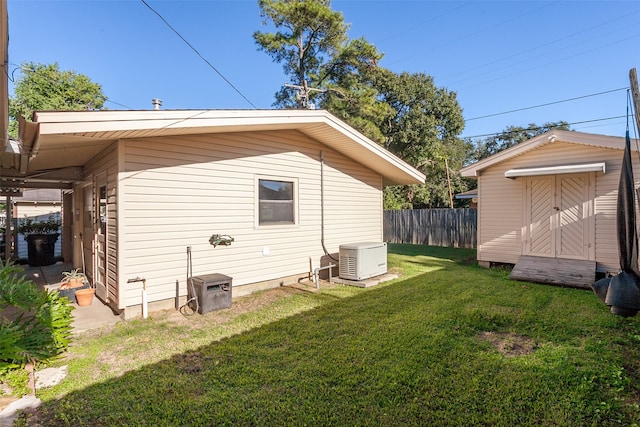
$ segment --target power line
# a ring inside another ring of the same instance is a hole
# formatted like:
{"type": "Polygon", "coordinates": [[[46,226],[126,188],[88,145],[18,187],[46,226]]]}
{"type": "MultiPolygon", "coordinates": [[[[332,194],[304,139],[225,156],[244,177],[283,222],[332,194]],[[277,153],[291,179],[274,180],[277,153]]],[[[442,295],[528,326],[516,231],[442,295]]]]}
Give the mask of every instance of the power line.
{"type": "MultiPolygon", "coordinates": [[[[479,82],[463,88],[458,88],[458,91],[471,88],[475,88],[492,82],[499,81],[511,76],[521,75],[525,72],[530,72],[537,69],[543,68],[547,68],[551,65],[558,63],[567,61],[573,58],[592,52],[606,48],[616,44],[622,43],[632,39],[640,37],[640,33],[638,33],[626,38],[617,40],[607,44],[584,50],[574,54],[561,56],[560,58],[552,61],[542,62],[539,63],[535,66],[524,68],[509,74],[504,74],[490,80],[479,82]]],[[[543,58],[548,54],[543,53],[535,57],[515,63],[509,65],[504,68],[513,68],[521,64],[529,62],[530,59],[543,58]]],[[[460,82],[469,80],[473,77],[471,77],[457,81],[460,82]]],[[[561,48],[553,52],[557,52],[563,50],[563,48],[561,48]]],[[[482,74],[489,74],[493,71],[490,71],[482,74]]],[[[598,38],[594,36],[593,40],[598,40],[598,38]]],[[[576,43],[573,45],[579,45],[583,43],[576,43]]]]}
{"type": "Polygon", "coordinates": [[[124,108],[128,110],[134,110],[134,108],[117,102],[113,101],[109,99],[107,99],[106,98],[105,103],[108,102],[124,108]]]}
{"type": "Polygon", "coordinates": [[[404,29],[401,31],[394,34],[383,39],[378,41],[379,43],[387,41],[398,36],[414,30],[431,22],[437,21],[441,18],[462,8],[463,8],[472,3],[472,1],[468,1],[460,6],[454,8],[434,17],[420,23],[411,27],[404,29]]]}
{"type": "MultiPolygon", "coordinates": [[[[561,37],[546,43],[529,48],[482,65],[471,68],[466,68],[465,71],[452,75],[446,76],[443,80],[451,79],[460,75],[471,73],[474,75],[473,76],[455,81],[453,82],[460,82],[472,79],[477,79],[478,75],[475,71],[484,68],[509,60],[516,57],[525,55],[537,50],[551,46],[562,41],[610,24],[636,14],[640,13],[640,9],[613,19],[608,21],[561,37]]],[[[544,54],[531,58],[530,55],[527,60],[519,62],[527,62],[539,57],[548,57],[550,50],[545,50],[544,54]]],[[[584,40],[572,45],[557,49],[555,51],[560,51],[571,47],[577,44],[584,44],[584,40]]],[[[485,74],[494,72],[496,70],[490,70],[484,73],[485,74]]],[[[509,66],[513,66],[514,62],[511,62],[509,66]]],[[[596,39],[602,37],[601,33],[596,39]]],[[[613,34],[611,32],[607,34],[613,34]]]]}
{"type": "MultiPolygon", "coordinates": [[[[415,52],[411,55],[394,61],[388,64],[391,65],[408,60],[416,56],[421,56],[432,51],[454,44],[482,33],[491,30],[498,28],[498,27],[523,17],[559,3],[559,0],[557,0],[540,7],[502,21],[496,24],[493,24],[462,36],[456,39],[448,39],[447,42],[423,51],[415,52]]],[[[463,4],[464,7],[471,2],[463,4]]]]}
{"type": "Polygon", "coordinates": [[[468,119],[465,119],[466,122],[481,119],[523,111],[543,107],[558,104],[601,95],[623,90],[627,90],[629,87],[623,87],[602,92],[581,96],[547,103],[543,104],[511,110],[503,112],[490,114],[476,117],[468,119]]]}
{"type": "MultiPolygon", "coordinates": [[[[595,122],[611,120],[624,118],[628,117],[623,115],[624,116],[618,116],[596,119],[567,123],[568,126],[595,122]]],[[[515,130],[510,132],[501,132],[485,134],[469,136],[461,136],[461,138],[470,139],[477,138],[481,138],[500,135],[505,134],[517,133],[522,130],[515,130]]],[[[537,127],[524,129],[528,131],[533,131],[543,129],[545,126],[541,126],[537,127]]]]}
{"type": "Polygon", "coordinates": [[[174,29],[164,17],[154,9],[144,0],[140,0],[143,4],[155,14],[189,47],[213,70],[232,88],[246,101],[255,109],[258,108],[237,88],[212,64],[190,43],[175,29],[174,29]]]}

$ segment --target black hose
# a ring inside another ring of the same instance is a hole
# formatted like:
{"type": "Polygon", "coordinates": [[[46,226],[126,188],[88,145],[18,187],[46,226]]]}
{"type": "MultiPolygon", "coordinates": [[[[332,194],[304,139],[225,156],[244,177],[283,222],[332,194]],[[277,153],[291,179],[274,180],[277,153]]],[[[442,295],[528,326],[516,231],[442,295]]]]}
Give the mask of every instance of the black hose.
{"type": "Polygon", "coordinates": [[[191,247],[187,245],[187,279],[187,285],[191,291],[191,297],[181,306],[179,311],[184,315],[192,315],[198,312],[200,308],[198,299],[193,283],[192,268],[192,264],[191,247]],[[191,301],[195,301],[195,308],[192,313],[188,313],[186,309],[191,301]]]}
{"type": "Polygon", "coordinates": [[[339,260],[335,258],[330,254],[326,248],[324,240],[324,158],[322,150],[320,153],[320,168],[321,200],[321,245],[324,252],[326,256],[327,256],[335,262],[339,262],[339,260]]]}

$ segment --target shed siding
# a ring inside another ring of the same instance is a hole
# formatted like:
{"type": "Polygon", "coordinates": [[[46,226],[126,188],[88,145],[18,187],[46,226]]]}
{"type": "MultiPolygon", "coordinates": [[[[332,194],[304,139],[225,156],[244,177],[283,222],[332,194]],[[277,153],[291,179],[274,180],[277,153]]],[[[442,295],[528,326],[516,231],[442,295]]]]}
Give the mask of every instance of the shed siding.
{"type": "MultiPolygon", "coordinates": [[[[186,295],[187,261],[187,247],[191,247],[191,268],[194,276],[218,272],[232,277],[234,287],[309,272],[309,256],[316,267],[323,253],[321,243],[321,229],[320,148],[316,142],[296,131],[276,131],[155,138],[151,140],[129,140],[124,143],[124,172],[121,177],[121,242],[127,255],[120,263],[123,284],[130,277],[146,277],[149,301],[175,298],[177,281],[181,295],[186,295]],[[298,224],[289,226],[256,226],[256,180],[260,177],[290,179],[298,184],[297,196],[298,224]],[[208,241],[212,234],[228,234],[236,240],[230,245],[213,248],[208,241]]],[[[324,207],[325,245],[330,253],[337,252],[340,244],[364,241],[382,241],[382,177],[327,147],[324,151],[324,207]]],[[[125,306],[140,304],[140,283],[125,286],[125,306]]]]}
{"type": "MultiPolygon", "coordinates": [[[[596,173],[595,202],[595,253],[598,271],[617,271],[619,267],[616,233],[616,211],[617,189],[623,152],[619,150],[559,142],[548,144],[483,170],[479,178],[479,213],[478,260],[486,262],[500,262],[516,264],[522,251],[522,237],[523,197],[524,191],[522,178],[510,179],[504,177],[504,172],[510,169],[541,166],[555,166],[578,163],[605,162],[606,174],[596,173]]],[[[638,157],[634,152],[633,158],[634,162],[636,186],[640,183],[640,165],[638,157]]]]}
{"type": "Polygon", "coordinates": [[[117,255],[118,241],[117,207],[118,201],[117,193],[118,179],[118,160],[117,143],[114,143],[98,155],[84,167],[85,182],[90,181],[94,188],[94,192],[97,191],[95,187],[95,180],[97,175],[104,173],[106,174],[107,195],[107,227],[105,239],[106,241],[106,271],[105,284],[107,285],[109,302],[115,303],[119,309],[125,308],[120,300],[120,293],[118,287],[118,259],[117,255]]]}
{"type": "Polygon", "coordinates": [[[521,181],[504,178],[504,171],[499,168],[493,168],[483,172],[479,179],[478,216],[478,261],[485,261],[511,263],[515,263],[522,249],[522,199],[521,195],[522,189],[521,181]]]}

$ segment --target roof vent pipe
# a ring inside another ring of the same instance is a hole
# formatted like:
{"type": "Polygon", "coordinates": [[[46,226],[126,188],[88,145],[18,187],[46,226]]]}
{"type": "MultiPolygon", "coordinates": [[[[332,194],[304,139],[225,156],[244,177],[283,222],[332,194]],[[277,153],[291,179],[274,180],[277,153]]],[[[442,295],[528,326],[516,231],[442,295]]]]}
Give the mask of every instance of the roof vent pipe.
{"type": "Polygon", "coordinates": [[[154,110],[160,110],[160,108],[162,105],[162,100],[158,98],[153,98],[152,101],[152,105],[154,106],[154,110]]]}

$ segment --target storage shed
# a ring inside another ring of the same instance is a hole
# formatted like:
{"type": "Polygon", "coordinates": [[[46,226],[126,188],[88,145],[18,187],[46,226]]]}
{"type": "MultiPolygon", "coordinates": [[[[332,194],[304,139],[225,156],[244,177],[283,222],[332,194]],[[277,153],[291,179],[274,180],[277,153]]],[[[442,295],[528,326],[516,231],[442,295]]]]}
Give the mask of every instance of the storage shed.
{"type": "MultiPolygon", "coordinates": [[[[597,273],[616,272],[620,269],[616,233],[616,210],[617,190],[625,143],[625,138],[569,131],[554,130],[526,141],[462,169],[461,175],[478,179],[478,242],[477,259],[482,266],[489,266],[493,263],[514,264],[513,278],[554,284],[589,288],[597,273]]],[[[639,171],[636,145],[632,143],[634,166],[639,171]]]]}

